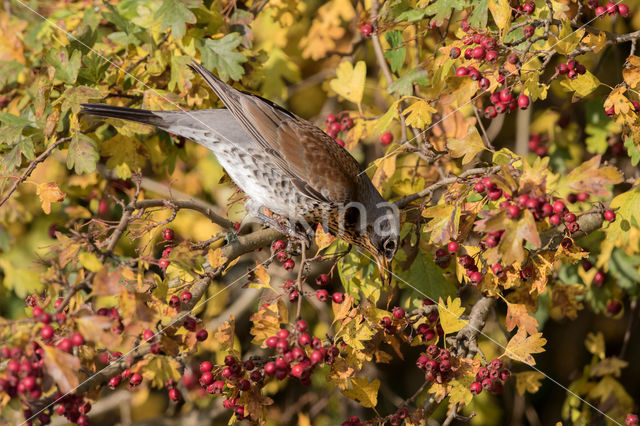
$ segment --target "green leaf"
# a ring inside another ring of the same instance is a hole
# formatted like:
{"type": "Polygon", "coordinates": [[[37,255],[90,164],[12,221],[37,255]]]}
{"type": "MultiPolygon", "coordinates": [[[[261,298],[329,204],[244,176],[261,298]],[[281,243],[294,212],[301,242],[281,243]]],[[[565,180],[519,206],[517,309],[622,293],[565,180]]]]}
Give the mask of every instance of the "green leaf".
{"type": "Polygon", "coordinates": [[[472,3],[474,7],[471,17],[468,20],[469,25],[473,27],[484,28],[486,27],[488,19],[488,6],[489,0],[479,0],[472,3]]]}
{"type": "Polygon", "coordinates": [[[441,298],[445,300],[449,296],[454,296],[457,288],[449,281],[444,276],[441,268],[437,266],[430,255],[420,251],[407,271],[403,271],[398,275],[403,279],[399,281],[401,286],[410,286],[415,292],[415,296],[419,298],[427,297],[432,300],[437,302],[441,298]]]}
{"type": "Polygon", "coordinates": [[[69,60],[66,48],[58,51],[50,50],[47,54],[45,58],[49,64],[55,68],[55,78],[69,84],[74,84],[76,80],[81,64],[81,52],[78,50],[74,50],[69,60]]]}
{"type": "Polygon", "coordinates": [[[585,131],[587,134],[586,141],[587,149],[590,153],[599,154],[604,154],[608,148],[607,137],[617,125],[605,113],[600,100],[595,99],[586,103],[586,124],[585,131]]]}
{"type": "MultiPolygon", "coordinates": [[[[0,170],[3,174],[7,174],[20,167],[23,155],[26,160],[30,161],[34,159],[34,146],[31,137],[23,137],[19,136],[19,140],[7,154],[2,155],[2,159],[0,161],[0,170]]],[[[2,137],[6,137],[5,133],[2,137]]]]}
{"type": "Polygon", "coordinates": [[[396,17],[395,21],[398,22],[405,21],[410,23],[419,21],[425,16],[426,12],[424,9],[420,9],[412,8],[401,13],[396,17]]]}
{"type": "Polygon", "coordinates": [[[68,151],[66,164],[69,169],[74,168],[76,173],[81,174],[94,172],[96,170],[96,166],[99,156],[95,141],[88,136],[80,132],[74,132],[68,151]]]}
{"type": "Polygon", "coordinates": [[[54,105],[61,101],[62,101],[61,110],[62,114],[70,109],[74,114],[78,114],[81,108],[81,104],[89,101],[90,100],[99,99],[103,97],[102,91],[88,86],[78,86],[74,87],[71,87],[65,91],[61,97],[53,103],[54,105]]]}
{"type": "Polygon", "coordinates": [[[402,67],[406,56],[406,48],[404,44],[404,40],[401,31],[397,30],[386,32],[385,37],[386,41],[390,44],[390,49],[385,52],[384,55],[389,61],[391,66],[391,70],[395,72],[399,71],[402,67]]]}
{"type": "Polygon", "coordinates": [[[428,6],[425,10],[427,15],[435,15],[434,18],[437,24],[442,23],[446,19],[448,19],[454,10],[461,10],[467,6],[467,2],[464,0],[437,0],[428,6]]]}
{"type": "Polygon", "coordinates": [[[174,37],[180,39],[186,34],[186,23],[193,24],[197,21],[195,14],[188,9],[200,7],[202,3],[198,0],[165,0],[156,13],[156,17],[161,20],[161,29],[165,30],[170,27],[174,37]]]}
{"type": "Polygon", "coordinates": [[[612,253],[610,262],[609,263],[609,271],[616,279],[616,285],[634,295],[637,295],[640,289],[640,273],[638,268],[640,267],[640,255],[630,256],[620,249],[615,249],[612,253]]]}
{"type": "Polygon", "coordinates": [[[387,92],[391,94],[396,94],[400,96],[407,96],[413,94],[413,84],[416,83],[425,86],[429,84],[428,73],[427,71],[421,68],[415,68],[405,73],[387,88],[387,92]]]}
{"type": "Polygon", "coordinates": [[[0,111],[0,122],[10,127],[18,127],[23,128],[34,124],[33,122],[27,119],[8,113],[0,111]]]}
{"type": "Polygon", "coordinates": [[[240,65],[248,60],[243,54],[235,51],[243,39],[238,33],[230,33],[220,39],[215,40],[207,39],[201,47],[202,62],[205,67],[209,69],[216,69],[221,80],[225,81],[230,78],[233,80],[239,80],[244,73],[244,68],[240,65]]]}
{"type": "Polygon", "coordinates": [[[620,194],[613,199],[610,204],[610,208],[616,210],[616,220],[608,225],[606,229],[607,240],[612,242],[614,246],[623,246],[629,242],[630,236],[630,230],[632,226],[638,228],[640,225],[640,186],[620,194]]]}
{"type": "Polygon", "coordinates": [[[632,137],[629,137],[625,140],[624,145],[627,149],[628,154],[631,159],[631,163],[634,167],[635,166],[640,162],[640,149],[636,146],[632,137]]]}
{"type": "Polygon", "coordinates": [[[171,91],[178,89],[181,93],[185,93],[190,89],[191,85],[190,81],[193,77],[193,73],[188,66],[191,62],[191,58],[187,56],[181,56],[175,55],[171,57],[171,75],[168,87],[171,91]]]}

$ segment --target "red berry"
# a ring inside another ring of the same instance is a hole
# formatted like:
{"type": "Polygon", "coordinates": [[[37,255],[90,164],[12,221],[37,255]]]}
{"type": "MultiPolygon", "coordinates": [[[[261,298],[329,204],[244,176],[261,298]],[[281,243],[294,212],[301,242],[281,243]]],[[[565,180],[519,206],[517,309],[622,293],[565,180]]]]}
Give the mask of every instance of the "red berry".
{"type": "Polygon", "coordinates": [[[469,72],[468,68],[461,66],[456,71],[455,75],[459,77],[465,76],[469,74],[469,72]]]}
{"type": "Polygon", "coordinates": [[[200,365],[200,367],[199,368],[202,373],[212,371],[213,367],[212,363],[208,361],[203,361],[200,365]]]}
{"type": "Polygon", "coordinates": [[[598,6],[597,8],[596,6],[595,12],[596,16],[601,17],[605,15],[606,13],[606,8],[602,6],[598,6]]]}
{"type": "Polygon", "coordinates": [[[490,119],[488,118],[493,118],[497,116],[497,114],[496,110],[494,106],[489,106],[485,108],[484,114],[485,118],[490,119]]]}
{"type": "Polygon", "coordinates": [[[628,426],[638,426],[639,420],[638,416],[634,414],[628,414],[625,419],[625,424],[628,426]]]}
{"type": "Polygon", "coordinates": [[[133,387],[140,385],[142,382],[142,376],[138,373],[134,373],[131,377],[129,384],[133,387]]]}
{"type": "Polygon", "coordinates": [[[515,65],[518,61],[518,56],[514,53],[510,53],[507,57],[507,62],[508,62],[515,65]]]}
{"type": "Polygon", "coordinates": [[[74,333],[71,337],[71,342],[73,346],[80,346],[84,344],[84,339],[81,333],[74,333]]]}
{"type": "Polygon", "coordinates": [[[509,205],[506,210],[507,210],[506,216],[512,219],[513,219],[518,217],[520,213],[520,210],[518,206],[514,205],[509,205]]]}
{"type": "Polygon", "coordinates": [[[272,245],[271,247],[274,252],[278,252],[283,250],[286,248],[286,244],[284,241],[280,240],[276,240],[272,245]]]}
{"type": "Polygon", "coordinates": [[[390,132],[386,132],[381,135],[380,140],[381,144],[385,146],[390,144],[393,140],[393,136],[390,132]]]}
{"type": "MultiPolygon", "coordinates": [[[[328,114],[325,120],[325,122],[327,125],[337,121],[337,117],[333,114],[328,114]]],[[[279,249],[283,249],[284,248],[284,244],[283,246],[279,249]]]]}
{"type": "Polygon", "coordinates": [[[619,14],[624,17],[628,17],[629,13],[629,10],[628,6],[622,3],[621,3],[617,5],[617,9],[619,14]]]}
{"type": "Polygon", "coordinates": [[[472,284],[475,285],[479,284],[482,280],[483,276],[479,271],[478,271],[471,273],[471,275],[469,277],[472,284]]]}
{"type": "Polygon", "coordinates": [[[469,67],[469,78],[473,81],[477,81],[481,79],[482,77],[481,73],[476,69],[471,67],[469,67]]]}
{"type": "Polygon", "coordinates": [[[405,317],[405,312],[402,308],[398,307],[394,307],[392,311],[394,318],[399,319],[401,319],[405,317]]]}
{"type": "Polygon", "coordinates": [[[490,82],[488,78],[484,78],[484,77],[478,81],[478,85],[480,89],[485,90],[489,88],[490,86],[490,82]]]}
{"type": "Polygon", "coordinates": [[[518,98],[517,102],[520,109],[526,109],[529,107],[530,101],[528,96],[524,94],[521,94],[518,98]]]}
{"type": "Polygon", "coordinates": [[[494,264],[492,268],[492,272],[498,277],[501,277],[503,274],[504,273],[502,265],[498,264],[494,264]]]}
{"type": "Polygon", "coordinates": [[[476,47],[472,49],[472,57],[475,59],[483,59],[485,55],[485,50],[483,47],[479,46],[476,47]]]}
{"type": "Polygon", "coordinates": [[[606,9],[607,13],[611,16],[615,15],[617,12],[617,7],[616,3],[610,2],[606,5],[606,9]]]}
{"type": "Polygon", "coordinates": [[[176,387],[169,389],[168,396],[172,401],[177,401],[181,399],[181,394],[180,392],[176,387]]]}
{"type": "Polygon", "coordinates": [[[459,248],[459,244],[455,241],[452,241],[448,243],[447,248],[449,252],[449,253],[454,254],[458,252],[459,248]]]}
{"type": "Polygon", "coordinates": [[[366,24],[361,25],[360,30],[361,34],[365,37],[370,37],[373,32],[373,28],[372,24],[368,23],[364,23],[366,24]]]}
{"type": "Polygon", "coordinates": [[[173,240],[175,236],[173,229],[167,228],[162,231],[162,238],[167,241],[173,240]]]}
{"type": "Polygon", "coordinates": [[[180,296],[183,303],[187,303],[192,299],[192,295],[191,292],[187,291],[184,291],[180,296]]]}
{"type": "Polygon", "coordinates": [[[155,335],[153,331],[149,329],[145,329],[147,330],[144,330],[142,336],[145,341],[151,341],[154,337],[155,335]]]}
{"type": "Polygon", "coordinates": [[[120,383],[121,379],[120,376],[114,376],[109,380],[108,384],[111,389],[115,389],[120,383]]]}
{"type": "Polygon", "coordinates": [[[488,62],[493,63],[497,60],[498,56],[498,53],[494,50],[490,50],[486,52],[485,58],[488,62]]]}
{"type": "Polygon", "coordinates": [[[533,35],[535,31],[535,29],[533,26],[529,25],[528,25],[523,28],[523,34],[525,38],[531,38],[533,35]]]}
{"type": "Polygon", "coordinates": [[[332,294],[332,298],[333,302],[337,304],[341,304],[344,300],[344,294],[340,292],[336,292],[332,294]]]}
{"type": "Polygon", "coordinates": [[[529,15],[533,13],[535,10],[535,3],[531,1],[527,1],[522,7],[523,12],[529,15]]]}
{"type": "Polygon", "coordinates": [[[602,287],[605,281],[606,277],[605,273],[601,271],[597,271],[594,277],[592,282],[594,286],[598,287],[602,287]]]}
{"type": "Polygon", "coordinates": [[[201,329],[196,332],[196,339],[199,341],[203,341],[207,339],[208,338],[208,334],[207,330],[203,329],[201,329]]]}
{"type": "Polygon", "coordinates": [[[170,261],[166,259],[162,259],[158,261],[158,265],[162,270],[166,270],[170,263],[170,261]]]}
{"type": "Polygon", "coordinates": [[[460,56],[461,52],[459,48],[458,47],[454,47],[449,51],[449,55],[451,59],[456,59],[460,56]]]}
{"type": "Polygon", "coordinates": [[[346,146],[345,145],[345,142],[341,139],[337,138],[339,139],[335,139],[335,142],[342,147],[346,146]]]}
{"type": "Polygon", "coordinates": [[[614,316],[620,313],[622,309],[622,305],[620,301],[616,300],[611,300],[613,301],[608,302],[606,307],[607,311],[610,315],[614,316]]]}
{"type": "Polygon", "coordinates": [[[317,276],[315,281],[316,285],[321,287],[326,285],[329,281],[329,276],[326,274],[321,274],[317,276]]]}
{"type": "Polygon", "coordinates": [[[288,259],[282,263],[285,270],[289,271],[294,269],[295,265],[295,263],[293,259],[288,259]]]}
{"type": "Polygon", "coordinates": [[[176,308],[180,306],[180,300],[177,295],[172,295],[169,300],[169,305],[172,307],[176,308]]]}
{"type": "Polygon", "coordinates": [[[53,337],[54,333],[54,332],[53,328],[49,325],[45,325],[41,330],[40,332],[40,336],[44,339],[47,340],[53,337]]]}
{"type": "Polygon", "coordinates": [[[327,291],[323,289],[321,290],[317,290],[316,292],[316,296],[318,300],[322,302],[326,302],[328,300],[329,296],[327,291]]]}
{"type": "Polygon", "coordinates": [[[470,386],[470,390],[473,395],[476,395],[480,393],[483,389],[483,387],[481,383],[479,382],[473,382],[470,386]]]}
{"type": "Polygon", "coordinates": [[[481,182],[477,182],[473,187],[475,192],[480,194],[485,192],[486,188],[485,187],[481,182]]]}
{"type": "Polygon", "coordinates": [[[604,219],[610,222],[611,222],[615,221],[616,217],[615,212],[611,210],[607,210],[604,214],[604,219]]]}

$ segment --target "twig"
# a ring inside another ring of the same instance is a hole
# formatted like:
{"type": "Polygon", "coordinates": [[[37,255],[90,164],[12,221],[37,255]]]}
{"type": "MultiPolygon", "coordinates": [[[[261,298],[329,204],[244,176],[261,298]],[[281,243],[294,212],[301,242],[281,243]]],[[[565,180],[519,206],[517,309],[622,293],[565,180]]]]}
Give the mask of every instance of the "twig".
{"type": "Polygon", "coordinates": [[[474,104],[473,106],[473,110],[482,133],[485,144],[491,151],[494,151],[494,148],[490,140],[483,124],[477,108],[474,104]]]}
{"type": "Polygon", "coordinates": [[[62,144],[71,140],[71,137],[67,137],[58,140],[53,143],[43,152],[35,159],[34,159],[20,177],[14,182],[12,186],[5,195],[0,202],[1,207],[10,197],[15,191],[21,183],[22,183],[30,176],[37,166],[37,165],[46,160],[53,150],[62,144]]]}
{"type": "Polygon", "coordinates": [[[214,212],[212,208],[195,200],[180,200],[151,199],[147,200],[142,200],[133,202],[128,205],[132,209],[144,209],[152,207],[161,207],[183,209],[188,209],[197,211],[208,217],[212,222],[217,224],[226,229],[233,229],[234,225],[233,223],[227,219],[220,216],[214,212]]]}
{"type": "Polygon", "coordinates": [[[633,331],[638,313],[638,304],[637,300],[632,300],[630,305],[631,309],[630,309],[628,322],[626,327],[622,345],[619,356],[620,360],[625,358],[628,347],[633,331]]]}

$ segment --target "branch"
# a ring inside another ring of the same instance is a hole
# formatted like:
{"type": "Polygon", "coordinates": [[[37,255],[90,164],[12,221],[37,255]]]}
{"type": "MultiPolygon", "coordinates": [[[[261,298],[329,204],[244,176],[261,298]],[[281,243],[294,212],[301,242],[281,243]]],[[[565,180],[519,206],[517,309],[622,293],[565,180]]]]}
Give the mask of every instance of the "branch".
{"type": "Polygon", "coordinates": [[[439,188],[458,181],[467,177],[478,174],[492,174],[497,172],[502,169],[502,166],[493,166],[495,167],[475,168],[467,170],[459,175],[441,180],[418,192],[404,197],[394,202],[399,208],[403,208],[412,202],[431,194],[434,191],[439,188]]]}
{"type": "Polygon", "coordinates": [[[33,161],[30,164],[20,177],[14,182],[12,186],[5,195],[0,202],[0,207],[4,204],[16,190],[21,183],[22,183],[30,176],[37,166],[37,165],[46,160],[53,150],[63,143],[68,142],[72,137],[68,137],[57,140],[53,143],[33,161]]]}
{"type": "Polygon", "coordinates": [[[211,207],[204,203],[192,199],[190,200],[177,200],[155,199],[149,199],[147,200],[141,200],[130,203],[127,209],[144,209],[152,207],[161,207],[181,209],[189,209],[197,211],[208,217],[212,222],[217,224],[226,229],[233,229],[234,223],[227,219],[222,217],[213,211],[211,207]]]}
{"type": "Polygon", "coordinates": [[[447,339],[455,349],[455,356],[465,358],[473,358],[478,351],[478,347],[477,340],[483,329],[487,318],[495,302],[494,298],[483,296],[473,307],[469,316],[469,323],[454,336],[447,339]]]}
{"type": "MultiPolygon", "coordinates": [[[[595,208],[584,213],[577,218],[577,222],[579,225],[579,230],[575,233],[571,235],[574,240],[585,236],[602,227],[603,221],[603,208],[595,208]]],[[[547,230],[540,235],[542,249],[554,249],[558,247],[567,234],[565,225],[560,225],[560,226],[547,230]]]]}

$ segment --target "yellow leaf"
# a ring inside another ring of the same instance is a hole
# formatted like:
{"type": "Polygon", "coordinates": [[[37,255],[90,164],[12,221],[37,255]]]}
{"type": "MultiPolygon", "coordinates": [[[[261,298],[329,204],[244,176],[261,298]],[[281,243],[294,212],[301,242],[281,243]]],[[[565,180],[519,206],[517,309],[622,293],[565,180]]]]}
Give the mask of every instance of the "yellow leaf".
{"type": "Polygon", "coordinates": [[[315,232],[315,242],[318,247],[318,251],[320,251],[332,244],[335,240],[334,236],[328,233],[325,233],[322,225],[318,225],[315,232]]]}
{"type": "Polygon", "coordinates": [[[51,203],[54,203],[63,201],[66,195],[59,189],[58,185],[54,182],[48,182],[50,183],[37,184],[37,194],[41,201],[41,205],[43,210],[45,214],[51,214],[51,203]]]}
{"type": "MultiPolygon", "coordinates": [[[[350,1],[346,0],[331,0],[324,3],[315,14],[316,16],[306,36],[302,37],[299,46],[303,49],[302,54],[303,58],[310,58],[314,60],[318,60],[325,57],[329,51],[337,50],[336,41],[342,38],[347,31],[341,27],[342,21],[349,22],[355,17],[355,11],[350,1]]],[[[303,4],[303,2],[295,2],[299,4],[303,4]]],[[[275,2],[269,2],[270,5],[275,2]]]]}
{"type": "Polygon", "coordinates": [[[523,329],[519,328],[518,331],[511,339],[508,343],[505,351],[505,355],[514,360],[520,361],[530,365],[535,365],[535,360],[531,354],[535,353],[539,353],[544,351],[543,347],[546,342],[546,339],[542,337],[542,333],[537,333],[527,337],[527,332],[523,329]]]}
{"type": "Polygon", "coordinates": [[[361,405],[368,408],[373,408],[377,406],[377,396],[380,385],[380,380],[376,379],[371,382],[366,378],[361,378],[355,377],[350,380],[351,384],[350,388],[342,391],[344,395],[356,401],[361,405]]]}
{"type": "Polygon", "coordinates": [[[597,356],[601,359],[605,359],[605,343],[604,336],[602,332],[598,332],[597,334],[589,332],[587,335],[585,342],[585,346],[589,352],[597,356]]]}
{"type": "Polygon", "coordinates": [[[254,278],[249,285],[250,288],[263,289],[263,288],[268,289],[273,289],[270,284],[270,276],[267,271],[265,267],[261,263],[254,268],[251,274],[256,277],[254,278]]]}
{"type": "Polygon", "coordinates": [[[636,88],[640,82],[640,57],[636,56],[630,56],[627,60],[627,64],[622,72],[624,80],[631,88],[636,88]]]}
{"type": "Polygon", "coordinates": [[[598,88],[601,83],[593,74],[588,71],[584,74],[578,75],[574,80],[567,79],[562,81],[561,85],[571,91],[575,92],[576,95],[580,97],[586,97],[598,88]]]}
{"type": "Polygon", "coordinates": [[[462,162],[463,165],[470,163],[478,153],[485,149],[484,144],[480,135],[475,127],[470,127],[467,136],[463,139],[456,139],[452,138],[447,141],[447,148],[449,151],[451,156],[455,158],[463,157],[462,162]]]}
{"type": "Polygon", "coordinates": [[[607,375],[612,375],[616,377],[620,377],[622,368],[623,369],[628,366],[628,362],[620,359],[616,357],[613,357],[604,359],[597,363],[591,368],[590,375],[592,377],[601,377],[607,375]]]}
{"type": "Polygon", "coordinates": [[[592,53],[597,53],[601,51],[606,45],[607,38],[605,33],[602,32],[597,35],[593,34],[588,34],[582,39],[582,43],[589,46],[595,47],[592,53]]]}
{"type": "Polygon", "coordinates": [[[381,134],[386,131],[391,124],[393,120],[397,115],[397,106],[400,100],[393,102],[392,104],[382,117],[381,117],[376,120],[372,130],[373,134],[381,134]]]}
{"type": "Polygon", "coordinates": [[[507,331],[512,331],[517,326],[526,330],[528,334],[532,334],[537,333],[538,321],[528,313],[526,306],[523,304],[512,304],[507,302],[507,314],[505,320],[505,324],[507,331]]]}
{"type": "Polygon", "coordinates": [[[509,24],[512,16],[511,12],[511,8],[508,0],[498,0],[497,2],[494,0],[490,0],[488,6],[490,10],[495,22],[499,29],[505,30],[509,24]]]}
{"type": "Polygon", "coordinates": [[[613,108],[616,115],[620,114],[625,115],[632,114],[635,118],[635,109],[633,105],[625,95],[626,91],[626,87],[620,86],[615,89],[611,92],[607,98],[604,103],[604,109],[607,110],[613,108]]]}
{"type": "Polygon", "coordinates": [[[216,331],[214,337],[216,341],[220,346],[219,350],[225,352],[231,352],[233,348],[235,329],[235,323],[234,316],[230,314],[229,320],[220,325],[216,331]]]}
{"type": "Polygon", "coordinates": [[[415,102],[405,109],[402,114],[406,116],[406,123],[407,125],[421,129],[425,128],[427,125],[431,124],[431,114],[438,112],[436,109],[432,107],[429,103],[423,100],[418,100],[420,101],[415,102]]]}
{"type": "Polygon", "coordinates": [[[532,393],[536,393],[539,389],[541,385],[540,381],[545,377],[542,373],[535,371],[527,371],[514,374],[516,381],[516,387],[517,391],[520,395],[524,395],[526,391],[527,392],[532,393]]]}
{"type": "Polygon", "coordinates": [[[610,196],[611,192],[605,186],[616,184],[622,182],[622,175],[614,166],[608,166],[600,167],[601,159],[601,155],[596,155],[570,172],[563,181],[570,191],[575,192],[585,192],[593,196],[606,197],[610,196]]]}
{"type": "Polygon", "coordinates": [[[438,309],[441,325],[445,334],[448,334],[456,332],[462,329],[469,321],[460,319],[460,317],[464,314],[465,310],[461,305],[461,298],[456,298],[452,300],[449,295],[445,304],[442,299],[439,300],[438,309]]]}
{"type": "Polygon", "coordinates": [[[549,38],[549,42],[561,55],[567,55],[577,47],[585,32],[585,29],[573,30],[569,20],[564,20],[561,28],[557,37],[552,36],[549,38]]]}
{"type": "Polygon", "coordinates": [[[364,61],[358,61],[354,69],[350,62],[345,61],[340,63],[336,71],[337,78],[330,81],[330,86],[337,94],[354,103],[359,104],[361,102],[364,89],[366,73],[366,65],[364,61]]]}
{"type": "Polygon", "coordinates": [[[630,231],[634,227],[633,223],[640,224],[640,185],[628,191],[618,195],[610,202],[610,208],[616,209],[616,220],[608,225],[606,229],[607,239],[617,246],[622,246],[627,244],[630,240],[630,231]]]}
{"type": "Polygon", "coordinates": [[[425,232],[431,232],[430,241],[436,243],[444,243],[455,239],[455,235],[457,235],[460,218],[460,210],[456,204],[440,204],[435,206],[427,208],[422,212],[422,216],[426,218],[432,218],[424,228],[425,232]]]}
{"type": "Polygon", "coordinates": [[[86,269],[93,272],[97,272],[101,270],[103,266],[102,262],[98,258],[95,254],[83,252],[79,254],[78,258],[82,266],[86,269]]]}
{"type": "Polygon", "coordinates": [[[216,269],[222,266],[227,262],[227,258],[222,255],[222,250],[223,249],[219,248],[214,250],[210,250],[207,255],[207,258],[211,267],[211,268],[216,269]]]}
{"type": "Polygon", "coordinates": [[[42,344],[41,346],[45,350],[44,361],[47,373],[52,377],[58,386],[59,390],[64,393],[72,392],[78,386],[79,382],[77,375],[80,370],[80,360],[76,357],[54,347],[42,344]]]}

